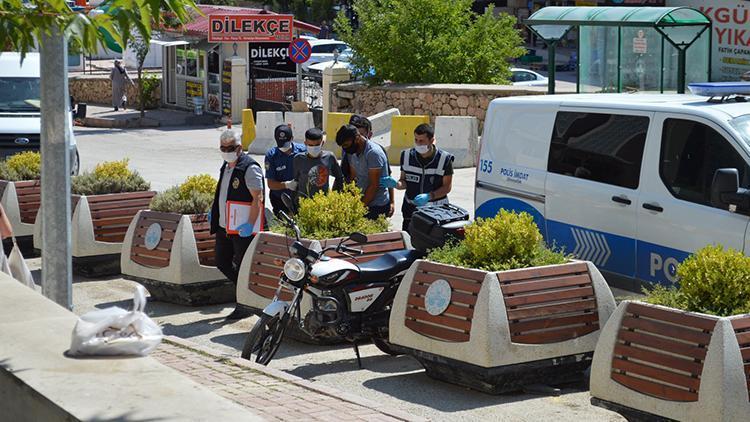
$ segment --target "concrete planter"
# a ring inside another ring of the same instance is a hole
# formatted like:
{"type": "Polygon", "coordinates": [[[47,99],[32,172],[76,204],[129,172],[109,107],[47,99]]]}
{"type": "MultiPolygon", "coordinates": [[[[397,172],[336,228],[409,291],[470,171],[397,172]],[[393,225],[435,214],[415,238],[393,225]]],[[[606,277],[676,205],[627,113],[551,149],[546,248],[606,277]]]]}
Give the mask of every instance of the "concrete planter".
{"type": "MultiPolygon", "coordinates": [[[[81,196],[73,208],[71,234],[73,272],[88,277],[94,277],[120,274],[120,257],[126,233],[133,218],[139,211],[148,208],[151,200],[156,192],[152,191],[145,191],[85,196],[81,196]]],[[[41,225],[38,218],[34,233],[34,248],[41,249],[41,225]]]]}
{"type": "Polygon", "coordinates": [[[147,287],[153,299],[171,303],[193,306],[199,306],[217,303],[233,302],[235,297],[235,286],[215,267],[215,236],[209,233],[210,229],[206,214],[192,215],[159,212],[144,210],[137,213],[127,231],[123,244],[120,265],[124,277],[138,282],[147,287]]]}
{"type": "Polygon", "coordinates": [[[617,411],[630,420],[656,420],[671,419],[683,421],[747,421],[750,416],[750,314],[731,317],[718,317],[637,302],[623,301],[603,329],[593,359],[590,388],[593,404],[617,411]]]}
{"type": "MultiPolygon", "coordinates": [[[[288,248],[291,244],[292,240],[283,235],[269,232],[262,232],[253,240],[245,255],[239,272],[237,288],[237,303],[256,312],[262,310],[272,299],[278,286],[278,278],[283,268],[275,263],[274,259],[280,259],[284,261],[290,257],[288,248]]],[[[368,235],[368,244],[352,246],[364,250],[364,254],[357,257],[357,263],[362,263],[376,258],[387,252],[411,247],[411,242],[407,233],[398,231],[368,235]]],[[[342,238],[316,240],[304,239],[303,243],[309,244],[316,242],[323,248],[330,245],[338,244],[342,238]]],[[[350,258],[328,253],[327,256],[352,260],[350,258]]],[[[290,291],[281,296],[285,300],[291,300],[290,291]]],[[[303,315],[305,311],[305,301],[303,301],[303,315]]]]}
{"type": "Polygon", "coordinates": [[[579,261],[566,264],[498,272],[487,272],[420,260],[415,262],[404,277],[395,298],[389,325],[390,342],[403,348],[424,366],[429,376],[493,394],[517,390],[526,385],[539,383],[552,384],[578,379],[590,363],[600,330],[615,308],[614,298],[604,279],[592,263],[579,261]]]}
{"type": "Polygon", "coordinates": [[[12,227],[14,235],[23,254],[28,257],[34,255],[33,246],[33,242],[34,226],[41,203],[41,184],[40,180],[16,181],[16,182],[0,180],[0,203],[5,211],[12,227]]]}

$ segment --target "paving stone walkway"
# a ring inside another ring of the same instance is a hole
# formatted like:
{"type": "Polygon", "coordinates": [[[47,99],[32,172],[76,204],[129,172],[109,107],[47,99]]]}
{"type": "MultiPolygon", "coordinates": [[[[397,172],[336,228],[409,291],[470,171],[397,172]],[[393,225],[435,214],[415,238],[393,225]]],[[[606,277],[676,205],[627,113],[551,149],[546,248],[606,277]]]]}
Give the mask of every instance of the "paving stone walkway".
{"type": "Polygon", "coordinates": [[[235,357],[219,353],[176,337],[167,337],[151,355],[160,362],[186,375],[194,381],[208,388],[217,394],[249,408],[256,414],[270,421],[414,421],[420,421],[424,419],[394,410],[384,409],[377,403],[312,382],[235,357]]]}

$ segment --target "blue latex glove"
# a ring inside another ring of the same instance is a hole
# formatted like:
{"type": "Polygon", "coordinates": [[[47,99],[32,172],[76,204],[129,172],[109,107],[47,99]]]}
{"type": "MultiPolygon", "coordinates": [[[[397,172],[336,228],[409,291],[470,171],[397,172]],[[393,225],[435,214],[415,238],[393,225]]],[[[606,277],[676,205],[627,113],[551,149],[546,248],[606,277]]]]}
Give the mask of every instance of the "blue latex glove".
{"type": "Polygon", "coordinates": [[[211,221],[212,213],[210,209],[207,214],[207,221],[209,222],[211,221]]]}
{"type": "Polygon", "coordinates": [[[239,236],[244,238],[249,237],[253,234],[253,226],[248,223],[246,223],[241,225],[237,228],[239,233],[238,232],[239,236]]]}
{"type": "Polygon", "coordinates": [[[413,201],[416,206],[423,206],[428,204],[430,198],[430,194],[420,194],[415,197],[413,201]]]}
{"type": "Polygon", "coordinates": [[[390,176],[385,176],[380,178],[380,187],[389,188],[394,188],[397,186],[398,182],[396,179],[390,176]]]}

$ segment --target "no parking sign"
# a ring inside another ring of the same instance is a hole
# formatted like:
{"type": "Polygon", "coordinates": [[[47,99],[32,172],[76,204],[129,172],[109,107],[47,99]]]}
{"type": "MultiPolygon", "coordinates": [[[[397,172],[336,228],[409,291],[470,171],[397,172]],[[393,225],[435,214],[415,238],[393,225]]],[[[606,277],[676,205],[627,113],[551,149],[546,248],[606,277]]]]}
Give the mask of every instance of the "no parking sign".
{"type": "Polygon", "coordinates": [[[312,48],[310,44],[307,40],[303,39],[295,39],[290,43],[289,48],[289,57],[294,63],[301,64],[307,61],[310,57],[312,52],[312,48]]]}

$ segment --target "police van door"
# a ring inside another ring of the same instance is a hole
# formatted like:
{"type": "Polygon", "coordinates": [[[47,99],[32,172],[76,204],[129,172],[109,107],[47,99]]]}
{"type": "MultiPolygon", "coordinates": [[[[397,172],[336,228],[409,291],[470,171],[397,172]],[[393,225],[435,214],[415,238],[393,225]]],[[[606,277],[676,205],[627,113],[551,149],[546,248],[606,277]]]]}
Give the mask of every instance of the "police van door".
{"type": "Polygon", "coordinates": [[[730,135],[719,126],[705,119],[687,115],[656,113],[654,120],[653,138],[648,142],[641,193],[637,207],[638,216],[637,275],[640,280],[670,284],[675,281],[676,266],[691,253],[709,244],[719,244],[742,251],[749,218],[745,216],[710,206],[710,189],[715,170],[721,168],[736,168],[739,173],[741,187],[750,188],[750,169],[747,164],[748,156],[730,135]]]}
{"type": "Polygon", "coordinates": [[[636,205],[638,201],[641,166],[646,138],[652,113],[636,111],[593,109],[561,109],[557,114],[551,142],[546,183],[546,196],[545,215],[547,219],[548,243],[564,248],[566,253],[572,253],[579,258],[591,261],[600,269],[632,278],[635,272],[636,205]]]}

